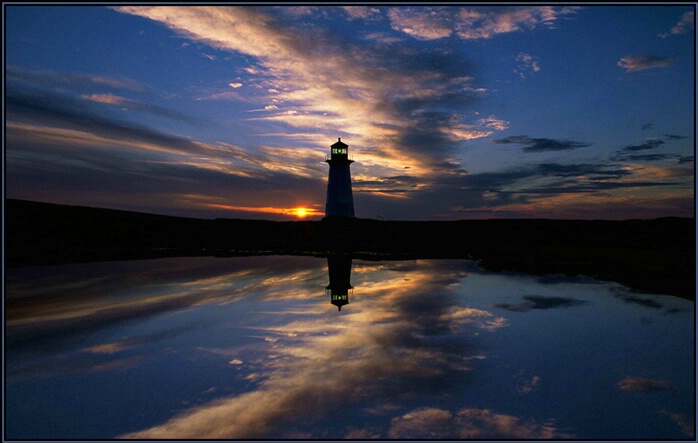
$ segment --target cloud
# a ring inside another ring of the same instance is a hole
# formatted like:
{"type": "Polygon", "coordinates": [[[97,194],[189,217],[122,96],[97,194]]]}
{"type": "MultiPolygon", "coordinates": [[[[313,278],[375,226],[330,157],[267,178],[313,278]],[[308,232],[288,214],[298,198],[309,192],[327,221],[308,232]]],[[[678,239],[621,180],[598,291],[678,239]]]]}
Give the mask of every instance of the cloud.
{"type": "Polygon", "coordinates": [[[447,410],[430,407],[416,409],[402,416],[394,418],[391,423],[388,438],[405,440],[416,439],[450,439],[454,438],[463,439],[560,439],[574,437],[557,430],[551,423],[539,424],[534,420],[530,420],[510,415],[500,414],[488,409],[465,408],[458,411],[454,414],[447,410]]]}
{"type": "Polygon", "coordinates": [[[524,380],[522,384],[517,387],[517,392],[523,395],[526,395],[531,393],[537,391],[541,380],[540,376],[533,376],[529,379],[524,380]]]}
{"type": "Polygon", "coordinates": [[[645,393],[674,389],[674,385],[666,381],[633,376],[629,376],[617,383],[618,387],[623,390],[632,392],[645,393]]]}
{"type": "MultiPolygon", "coordinates": [[[[423,297],[425,293],[447,295],[451,284],[463,278],[462,264],[448,263],[419,264],[400,262],[359,265],[355,272],[361,279],[362,310],[351,310],[338,322],[336,317],[324,315],[326,311],[288,315],[287,321],[252,329],[253,334],[267,339],[248,351],[237,349],[233,352],[216,351],[221,362],[229,363],[233,357],[242,362],[240,368],[251,374],[263,375],[249,392],[217,400],[189,409],[161,424],[125,435],[120,438],[203,438],[207,439],[290,438],[313,427],[314,423],[326,423],[328,416],[345,406],[347,401],[367,405],[378,415],[392,414],[415,395],[430,398],[452,392],[454,378],[462,379],[475,369],[474,363],[485,358],[472,344],[442,340],[443,332],[468,325],[479,329],[490,316],[484,311],[457,309],[446,296],[423,297]],[[260,352],[265,353],[275,358],[260,358],[260,352]]],[[[404,433],[408,429],[428,436],[432,428],[423,429],[427,417],[456,425],[454,416],[446,411],[432,409],[401,415],[390,422],[390,428],[355,429],[349,421],[330,429],[319,428],[313,438],[335,438],[342,435],[373,435],[379,438],[404,433]]],[[[451,425],[450,437],[459,435],[456,427],[451,425]]],[[[308,282],[308,288],[322,286],[313,280],[308,282]]]]}
{"type": "Polygon", "coordinates": [[[657,139],[651,139],[640,145],[630,145],[623,148],[623,151],[629,152],[633,152],[645,150],[649,150],[656,149],[664,144],[665,142],[661,140],[657,139]]]}
{"type": "Polygon", "coordinates": [[[616,155],[612,157],[615,160],[623,160],[637,162],[648,162],[661,161],[673,159],[681,159],[681,156],[676,154],[644,154],[640,155],[616,155]]]}
{"type": "Polygon", "coordinates": [[[379,18],[381,14],[380,9],[375,7],[361,6],[343,6],[342,8],[347,15],[350,20],[362,20],[375,19],[379,18]]]}
{"type": "Polygon", "coordinates": [[[666,38],[672,35],[679,35],[684,34],[688,32],[694,28],[695,24],[695,14],[693,10],[688,12],[684,13],[679,22],[667,33],[661,33],[658,35],[662,38],[666,38]]]}
{"type": "Polygon", "coordinates": [[[654,150],[664,146],[667,142],[663,140],[672,141],[677,141],[686,138],[682,136],[667,134],[663,134],[664,140],[655,138],[646,140],[645,142],[637,145],[630,145],[626,146],[613,155],[610,159],[617,161],[648,162],[670,160],[674,159],[680,162],[684,160],[684,156],[676,153],[662,153],[640,154],[634,154],[637,152],[654,150]]]}
{"type": "Polygon", "coordinates": [[[681,429],[684,434],[691,438],[695,438],[695,417],[679,413],[673,413],[663,410],[659,412],[670,417],[681,429]]]}
{"type": "Polygon", "coordinates": [[[392,419],[390,429],[388,433],[388,438],[393,439],[440,439],[450,437],[454,435],[453,424],[453,416],[449,411],[441,409],[425,407],[414,410],[407,414],[392,419]]]}
{"type": "Polygon", "coordinates": [[[663,136],[667,138],[669,140],[680,140],[688,138],[689,137],[684,136],[668,134],[663,134],[663,136]]]}
{"type": "MultiPolygon", "coordinates": [[[[15,89],[6,94],[6,106],[7,118],[9,122],[20,121],[30,124],[34,123],[38,125],[52,127],[45,130],[59,131],[58,128],[75,129],[104,136],[117,138],[124,137],[149,141],[162,146],[163,150],[171,152],[178,151],[187,152],[193,149],[198,150],[191,140],[152,129],[140,124],[119,120],[102,115],[94,108],[88,106],[90,102],[106,103],[121,106],[127,103],[140,108],[139,103],[110,95],[85,96],[81,99],[75,99],[67,95],[15,89]]],[[[150,111],[163,114],[168,114],[165,110],[150,107],[150,111]]],[[[12,150],[13,145],[9,144],[8,151],[12,150]]],[[[175,116],[185,118],[176,113],[171,113],[175,116]]]]}
{"type": "Polygon", "coordinates": [[[501,34],[531,30],[541,27],[551,29],[555,27],[555,22],[560,18],[576,12],[579,8],[571,7],[563,7],[543,6],[541,7],[501,7],[486,9],[482,9],[443,7],[406,7],[388,8],[388,15],[392,29],[402,32],[420,40],[433,40],[445,38],[455,35],[462,39],[489,39],[501,34]]]}
{"type": "Polygon", "coordinates": [[[646,218],[668,213],[691,217],[693,205],[693,172],[690,160],[684,164],[656,166],[644,165],[625,165],[611,162],[601,163],[580,163],[572,164],[548,163],[528,165],[503,169],[495,172],[479,172],[458,176],[440,177],[425,192],[418,194],[412,202],[436,212],[433,201],[449,201],[452,205],[447,215],[462,214],[467,217],[520,217],[526,214],[538,217],[569,218],[588,218],[592,217],[615,218],[623,214],[628,218],[632,216],[646,218]]]}
{"type": "MultiPolygon", "coordinates": [[[[460,55],[421,49],[417,47],[387,44],[358,46],[320,24],[299,28],[295,17],[286,13],[288,8],[220,7],[139,7],[116,7],[119,11],[159,21],[187,38],[205,43],[218,49],[237,52],[254,57],[255,82],[269,92],[267,97],[260,96],[260,108],[272,104],[276,107],[252,121],[281,123],[287,126],[289,135],[297,132],[336,133],[371,152],[380,145],[381,156],[364,156],[364,163],[374,165],[381,174],[392,175],[410,165],[412,174],[418,175],[433,171],[445,153],[452,152],[465,141],[486,136],[499,129],[495,124],[483,129],[463,112],[465,107],[485,96],[488,91],[477,86],[471,74],[471,64],[460,55]]],[[[388,8],[380,10],[393,19],[394,26],[404,30],[409,22],[413,33],[421,38],[435,38],[449,31],[439,24],[452,12],[451,8],[388,8]]],[[[377,13],[372,9],[348,9],[355,16],[377,13]]]]}
{"type": "Polygon", "coordinates": [[[388,9],[388,16],[390,19],[392,29],[405,33],[419,40],[431,40],[440,39],[452,35],[451,15],[449,9],[437,8],[420,8],[392,8],[388,9]]]}
{"type": "Polygon", "coordinates": [[[531,153],[551,151],[558,151],[569,150],[591,146],[591,144],[582,142],[567,140],[540,138],[531,138],[525,135],[519,136],[512,136],[501,139],[494,139],[490,141],[495,144],[517,144],[524,145],[522,151],[531,153]]]}
{"type": "Polygon", "coordinates": [[[107,94],[96,94],[82,95],[81,98],[95,103],[107,104],[120,107],[123,109],[130,109],[147,112],[154,115],[197,125],[211,125],[211,123],[185,115],[179,112],[159,106],[144,103],[140,101],[129,99],[109,93],[107,94]]]}
{"type": "Polygon", "coordinates": [[[538,57],[535,57],[529,54],[524,53],[520,52],[516,57],[516,61],[518,62],[518,66],[514,70],[522,79],[531,74],[538,72],[540,69],[538,57]]]}
{"type": "Polygon", "coordinates": [[[551,421],[539,425],[535,420],[509,415],[500,414],[488,409],[479,409],[469,408],[460,410],[456,416],[456,424],[459,429],[459,438],[464,439],[525,439],[529,440],[534,439],[538,440],[549,439],[564,439],[573,438],[573,436],[562,432],[555,428],[551,421]]]}
{"type": "Polygon", "coordinates": [[[488,39],[500,34],[536,29],[540,26],[553,29],[557,19],[576,12],[580,8],[570,7],[541,6],[537,7],[498,8],[488,11],[463,8],[458,14],[458,19],[455,26],[457,35],[464,39],[488,39]]]}
{"type": "Polygon", "coordinates": [[[12,66],[7,66],[5,72],[7,81],[25,85],[55,89],[58,87],[69,87],[74,88],[81,85],[97,86],[106,87],[118,90],[137,92],[146,92],[146,88],[140,83],[130,79],[117,78],[100,75],[93,75],[77,73],[68,73],[49,70],[34,70],[19,68],[12,66]]]}
{"type": "Polygon", "coordinates": [[[581,306],[589,302],[586,301],[573,299],[572,298],[556,297],[532,296],[524,296],[523,298],[525,302],[513,305],[511,304],[495,304],[493,307],[501,308],[516,312],[526,312],[532,309],[552,309],[577,306],[581,306]]]}
{"type": "Polygon", "coordinates": [[[616,65],[626,70],[626,72],[635,72],[647,69],[654,68],[665,67],[670,65],[674,62],[671,58],[662,56],[648,55],[639,55],[635,56],[627,56],[622,58],[616,65]]]}

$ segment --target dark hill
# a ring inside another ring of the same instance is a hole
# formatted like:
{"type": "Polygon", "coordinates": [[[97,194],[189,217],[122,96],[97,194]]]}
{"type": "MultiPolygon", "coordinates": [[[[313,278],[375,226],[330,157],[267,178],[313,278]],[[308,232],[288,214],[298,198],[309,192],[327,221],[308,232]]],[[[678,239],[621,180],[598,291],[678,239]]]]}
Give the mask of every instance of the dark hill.
{"type": "Polygon", "coordinates": [[[259,220],[183,218],[123,211],[12,200],[5,200],[5,258],[7,267],[87,261],[137,259],[173,256],[285,254],[292,255],[327,255],[333,253],[344,253],[365,259],[453,258],[477,260],[482,268],[496,271],[505,270],[539,274],[587,275],[603,280],[615,281],[636,289],[695,299],[695,219],[683,218],[614,221],[594,220],[504,219],[443,221],[384,221],[364,219],[325,219],[321,221],[297,221],[279,222],[259,220]]]}

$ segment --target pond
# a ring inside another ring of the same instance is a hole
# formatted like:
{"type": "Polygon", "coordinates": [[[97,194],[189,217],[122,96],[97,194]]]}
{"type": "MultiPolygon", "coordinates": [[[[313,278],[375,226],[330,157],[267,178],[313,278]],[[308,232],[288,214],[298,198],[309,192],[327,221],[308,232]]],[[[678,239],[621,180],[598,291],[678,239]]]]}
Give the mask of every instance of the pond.
{"type": "Polygon", "coordinates": [[[5,439],[515,439],[695,439],[695,302],[661,294],[637,293],[617,284],[589,279],[485,272],[468,260],[367,261],[343,257],[255,256],[223,258],[199,257],[16,268],[6,270],[5,439]]]}

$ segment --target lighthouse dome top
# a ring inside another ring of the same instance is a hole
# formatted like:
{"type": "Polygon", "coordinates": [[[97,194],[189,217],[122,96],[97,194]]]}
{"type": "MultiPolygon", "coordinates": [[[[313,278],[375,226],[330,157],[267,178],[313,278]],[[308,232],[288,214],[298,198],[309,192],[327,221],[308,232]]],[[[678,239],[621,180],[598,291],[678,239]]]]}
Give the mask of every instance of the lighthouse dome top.
{"type": "Polygon", "coordinates": [[[330,147],[334,149],[344,149],[348,148],[348,145],[342,142],[340,137],[339,139],[338,137],[338,141],[332,145],[330,147]]]}

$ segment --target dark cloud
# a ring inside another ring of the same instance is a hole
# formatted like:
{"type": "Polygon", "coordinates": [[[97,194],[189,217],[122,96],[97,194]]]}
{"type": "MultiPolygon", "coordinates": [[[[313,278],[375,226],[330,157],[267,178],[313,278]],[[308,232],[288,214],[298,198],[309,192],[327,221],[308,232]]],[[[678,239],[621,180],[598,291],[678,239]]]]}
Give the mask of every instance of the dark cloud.
{"type": "MultiPolygon", "coordinates": [[[[600,197],[609,196],[611,191],[629,188],[682,187],[692,186],[693,172],[687,169],[667,169],[667,174],[654,178],[642,179],[643,169],[625,167],[622,163],[614,163],[618,160],[627,160],[632,153],[623,153],[622,157],[606,163],[547,163],[526,165],[493,172],[481,172],[437,174],[419,180],[400,177],[401,182],[388,180],[389,186],[380,181],[365,184],[364,192],[357,193],[355,202],[358,208],[362,208],[362,216],[384,215],[388,213],[398,214],[392,218],[415,219],[414,208],[418,207],[425,213],[436,214],[432,217],[453,217],[455,213],[495,216],[500,217],[522,215],[513,212],[509,213],[506,208],[514,206],[519,208],[540,203],[542,199],[566,195],[585,194],[600,197]],[[398,188],[406,198],[385,199],[371,192],[369,186],[373,186],[388,193],[398,188]],[[409,192],[410,186],[420,183],[419,192],[409,192]]],[[[686,200],[666,202],[678,208],[686,206],[686,200]]],[[[694,160],[690,157],[673,156],[685,164],[694,160]]],[[[629,203],[623,207],[635,207],[629,203]]],[[[643,213],[644,218],[650,213],[643,213]]]]}
{"type": "Polygon", "coordinates": [[[534,171],[539,175],[545,176],[566,177],[587,177],[592,180],[595,179],[603,180],[614,179],[619,179],[625,176],[632,174],[632,172],[617,165],[589,164],[590,163],[580,164],[570,164],[544,163],[534,167],[534,171]]]}
{"type": "Polygon", "coordinates": [[[641,126],[641,130],[648,130],[653,128],[654,126],[654,124],[652,123],[646,123],[641,126]]]}
{"type": "MultiPolygon", "coordinates": [[[[6,97],[7,115],[32,121],[52,120],[56,123],[66,124],[83,128],[114,126],[121,131],[155,133],[152,129],[148,129],[137,123],[131,122],[116,114],[109,114],[110,109],[120,111],[123,115],[123,109],[133,110],[199,127],[213,127],[213,122],[193,117],[171,109],[108,93],[101,93],[106,90],[141,94],[146,93],[145,89],[134,81],[97,76],[49,71],[33,71],[9,67],[7,76],[8,90],[6,97]],[[95,93],[86,93],[87,89],[95,93]]],[[[164,137],[161,132],[157,137],[164,137]]],[[[172,142],[174,137],[168,136],[172,142]]]]}
{"type": "Polygon", "coordinates": [[[493,307],[501,308],[517,312],[525,312],[529,310],[535,309],[539,310],[544,309],[550,309],[580,306],[588,303],[588,301],[574,299],[570,298],[560,297],[528,296],[521,297],[526,301],[518,304],[497,304],[493,307]]]}
{"type": "Polygon", "coordinates": [[[654,300],[650,299],[643,298],[637,297],[627,296],[622,298],[626,302],[636,304],[650,308],[655,309],[659,309],[663,307],[663,305],[654,300]]]}
{"type": "Polygon", "coordinates": [[[112,78],[104,76],[93,75],[89,75],[78,73],[69,73],[46,70],[39,71],[19,68],[12,66],[8,66],[5,71],[7,83],[13,82],[27,87],[55,89],[55,88],[66,89],[74,89],[77,87],[101,87],[115,90],[137,92],[146,92],[146,88],[137,82],[129,79],[112,78]]]}
{"type": "Polygon", "coordinates": [[[416,191],[421,179],[406,175],[401,175],[399,176],[394,176],[384,177],[379,180],[353,180],[352,185],[353,191],[358,193],[367,192],[390,193],[407,193],[416,191]]]}
{"type": "Polygon", "coordinates": [[[616,161],[649,162],[664,161],[674,159],[678,159],[679,164],[684,163],[685,157],[679,154],[673,153],[634,154],[635,152],[655,150],[661,148],[668,142],[664,141],[674,141],[681,140],[688,137],[669,134],[663,134],[664,140],[660,139],[655,138],[647,140],[643,143],[635,145],[627,145],[611,156],[611,160],[616,161]]]}
{"type": "Polygon", "coordinates": [[[664,137],[669,140],[680,140],[688,138],[689,137],[684,136],[669,134],[663,134],[664,137]]]}
{"type": "Polygon", "coordinates": [[[191,140],[152,129],[143,125],[99,113],[93,104],[86,100],[76,99],[66,95],[35,91],[11,90],[5,96],[5,108],[8,121],[21,121],[27,123],[73,128],[112,137],[124,139],[138,139],[163,145],[189,153],[200,149],[191,140]]]}
{"type": "Polygon", "coordinates": [[[551,151],[558,151],[569,150],[591,146],[591,144],[577,141],[557,139],[539,138],[534,138],[524,135],[512,136],[501,139],[494,139],[490,142],[497,144],[515,144],[524,145],[522,151],[531,153],[551,151]]]}
{"type": "Polygon", "coordinates": [[[647,162],[667,160],[676,158],[679,156],[672,154],[646,154],[644,155],[630,155],[623,157],[614,157],[614,159],[619,159],[634,161],[643,162],[647,162]]]}
{"type": "Polygon", "coordinates": [[[665,143],[664,141],[657,139],[651,139],[642,144],[638,145],[630,145],[623,148],[623,151],[628,151],[632,152],[636,151],[656,149],[665,143]]]}

